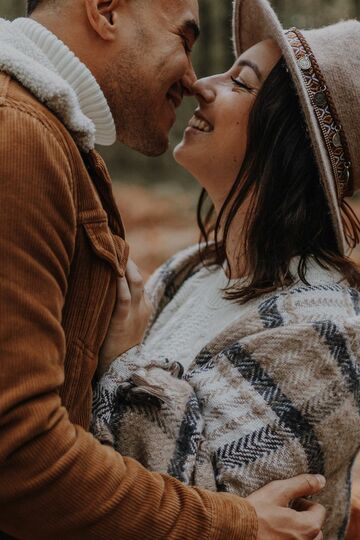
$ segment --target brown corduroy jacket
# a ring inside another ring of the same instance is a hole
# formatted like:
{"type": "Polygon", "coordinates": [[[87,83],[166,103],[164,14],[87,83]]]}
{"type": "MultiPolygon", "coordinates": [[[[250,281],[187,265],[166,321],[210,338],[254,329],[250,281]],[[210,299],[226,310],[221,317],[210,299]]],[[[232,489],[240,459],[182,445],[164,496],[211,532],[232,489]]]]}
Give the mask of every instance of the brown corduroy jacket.
{"type": "Polygon", "coordinates": [[[5,74],[0,74],[0,439],[0,530],[18,539],[58,539],[187,540],[252,540],[256,538],[257,520],[254,510],[242,499],[226,494],[216,494],[187,487],[172,478],[147,471],[136,462],[102,445],[88,432],[92,397],[92,380],[97,367],[99,349],[106,333],[115,301],[116,277],[124,274],[128,252],[121,220],[112,195],[111,183],[103,162],[96,152],[81,154],[73,139],[61,121],[19,84],[5,74]]]}

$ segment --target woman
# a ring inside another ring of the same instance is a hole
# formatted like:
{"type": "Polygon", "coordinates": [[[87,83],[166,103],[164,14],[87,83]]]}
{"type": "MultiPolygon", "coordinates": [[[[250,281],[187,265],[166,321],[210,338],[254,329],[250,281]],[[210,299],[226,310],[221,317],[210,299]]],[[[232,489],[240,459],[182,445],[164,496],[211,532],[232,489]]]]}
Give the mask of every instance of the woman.
{"type": "Polygon", "coordinates": [[[235,45],[239,58],[227,73],[198,81],[194,87],[199,106],[174,154],[177,161],[194,175],[204,189],[198,214],[204,244],[178,254],[157,271],[148,284],[155,310],[142,345],[114,361],[100,380],[95,393],[93,430],[100,440],[141,461],[146,467],[171,474],[186,483],[247,495],[273,479],[286,478],[304,472],[325,474],[328,484],[319,499],[328,509],[324,538],[344,538],[348,520],[351,467],[360,445],[360,293],[360,273],[346,255],[359,241],[359,224],[343,198],[360,188],[360,115],[359,110],[360,70],[360,23],[352,21],[305,33],[293,29],[285,33],[267,0],[236,0],[234,21],[235,45]],[[205,192],[213,204],[206,208],[205,192]]]}

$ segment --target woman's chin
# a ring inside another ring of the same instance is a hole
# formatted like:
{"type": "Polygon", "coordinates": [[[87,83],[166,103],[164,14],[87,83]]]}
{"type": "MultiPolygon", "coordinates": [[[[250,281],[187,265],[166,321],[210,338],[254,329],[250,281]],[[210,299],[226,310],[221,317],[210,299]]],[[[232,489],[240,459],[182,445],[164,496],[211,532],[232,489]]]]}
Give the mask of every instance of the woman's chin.
{"type": "Polygon", "coordinates": [[[189,166],[191,163],[191,151],[184,140],[183,140],[174,148],[173,152],[173,156],[176,162],[191,173],[191,170],[189,170],[189,166]]]}
{"type": "Polygon", "coordinates": [[[193,141],[189,142],[185,136],[182,141],[173,149],[173,156],[176,162],[189,173],[193,176],[196,181],[203,187],[203,180],[209,176],[209,157],[205,147],[193,143],[193,141]]]}

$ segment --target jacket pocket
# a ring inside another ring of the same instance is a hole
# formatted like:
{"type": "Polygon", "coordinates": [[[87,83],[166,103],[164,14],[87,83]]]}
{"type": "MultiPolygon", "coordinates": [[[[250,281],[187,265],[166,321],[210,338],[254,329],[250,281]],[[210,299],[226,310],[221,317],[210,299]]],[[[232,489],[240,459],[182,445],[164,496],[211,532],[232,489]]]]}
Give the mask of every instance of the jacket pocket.
{"type": "Polygon", "coordinates": [[[111,231],[106,221],[100,221],[96,222],[87,222],[83,224],[88,239],[95,254],[109,263],[118,276],[123,277],[125,274],[129,251],[129,247],[125,240],[111,231]]]}

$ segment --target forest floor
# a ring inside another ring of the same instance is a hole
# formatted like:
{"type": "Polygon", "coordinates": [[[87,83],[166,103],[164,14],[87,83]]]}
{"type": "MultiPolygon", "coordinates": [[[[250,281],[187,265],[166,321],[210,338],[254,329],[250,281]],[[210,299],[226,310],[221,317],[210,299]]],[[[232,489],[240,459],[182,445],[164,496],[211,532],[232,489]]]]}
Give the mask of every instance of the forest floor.
{"type": "Polygon", "coordinates": [[[157,186],[153,189],[137,186],[131,186],[126,184],[114,183],[115,197],[125,224],[127,239],[130,246],[130,256],[139,267],[146,278],[161,264],[175,253],[185,247],[197,242],[199,235],[197,231],[195,214],[196,210],[196,192],[167,192],[162,186],[157,186]]]}
{"type": "MultiPolygon", "coordinates": [[[[149,188],[118,183],[114,183],[115,197],[121,212],[127,232],[127,239],[130,245],[131,256],[137,264],[146,279],[153,270],[180,249],[197,242],[199,235],[196,223],[195,213],[196,209],[196,193],[192,191],[188,193],[168,191],[160,186],[149,188]]],[[[348,534],[347,540],[359,540],[360,522],[360,456],[353,471],[353,497],[352,520],[348,534]]],[[[353,256],[360,265],[360,250],[353,256]]],[[[360,216],[360,200],[355,208],[360,216]]]]}

